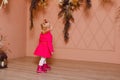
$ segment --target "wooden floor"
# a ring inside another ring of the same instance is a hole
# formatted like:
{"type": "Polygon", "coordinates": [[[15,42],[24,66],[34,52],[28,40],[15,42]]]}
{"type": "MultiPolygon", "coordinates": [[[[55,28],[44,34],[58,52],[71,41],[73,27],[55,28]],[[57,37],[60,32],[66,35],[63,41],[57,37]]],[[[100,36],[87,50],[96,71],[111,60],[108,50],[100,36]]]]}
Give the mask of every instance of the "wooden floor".
{"type": "Polygon", "coordinates": [[[8,68],[4,69],[0,69],[0,80],[120,80],[120,65],[116,64],[99,63],[91,62],[76,61],[62,60],[49,60],[49,64],[51,65],[52,69],[52,70],[45,73],[40,74],[36,73],[36,68],[38,59],[36,58],[31,57],[27,57],[25,58],[21,58],[17,59],[9,60],[8,68]]]}

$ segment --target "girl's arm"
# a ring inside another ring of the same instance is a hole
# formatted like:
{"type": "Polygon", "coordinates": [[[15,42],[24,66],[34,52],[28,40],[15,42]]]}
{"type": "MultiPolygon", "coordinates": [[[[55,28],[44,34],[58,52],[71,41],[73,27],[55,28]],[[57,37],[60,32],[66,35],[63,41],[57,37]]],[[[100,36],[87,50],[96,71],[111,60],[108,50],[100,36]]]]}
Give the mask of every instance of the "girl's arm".
{"type": "Polygon", "coordinates": [[[55,52],[54,51],[52,41],[52,35],[48,40],[48,47],[51,53],[55,52]]]}

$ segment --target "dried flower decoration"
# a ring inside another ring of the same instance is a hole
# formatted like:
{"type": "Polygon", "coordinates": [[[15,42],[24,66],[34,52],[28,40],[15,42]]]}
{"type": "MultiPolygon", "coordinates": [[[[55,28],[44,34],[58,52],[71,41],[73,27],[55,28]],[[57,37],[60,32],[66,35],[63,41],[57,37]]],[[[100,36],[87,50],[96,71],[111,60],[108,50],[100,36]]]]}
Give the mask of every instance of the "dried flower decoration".
{"type": "Polygon", "coordinates": [[[78,9],[80,5],[80,1],[78,0],[59,0],[59,6],[61,10],[60,11],[58,14],[59,19],[61,17],[63,17],[63,21],[65,25],[64,26],[64,32],[63,30],[64,35],[64,39],[66,43],[68,42],[69,38],[69,33],[68,33],[70,26],[70,21],[74,22],[74,17],[73,19],[72,12],[77,9],[78,9]]]}
{"type": "Polygon", "coordinates": [[[47,0],[33,0],[31,1],[30,10],[30,18],[31,24],[30,29],[32,29],[34,25],[33,22],[34,14],[33,16],[33,11],[37,9],[39,7],[45,8],[47,5],[47,0]]]}
{"type": "Polygon", "coordinates": [[[2,34],[0,34],[0,69],[5,68],[7,68],[7,55],[8,51],[10,51],[8,47],[5,43],[6,43],[5,40],[6,42],[6,37],[2,34]]]}
{"type": "Polygon", "coordinates": [[[8,46],[10,45],[6,40],[6,36],[0,33],[0,51],[3,51],[7,53],[10,52],[11,54],[11,51],[8,46]]]}
{"type": "Polygon", "coordinates": [[[42,7],[46,7],[47,5],[47,0],[40,0],[38,4],[38,5],[42,7]]]}
{"type": "Polygon", "coordinates": [[[91,8],[92,4],[91,6],[91,0],[85,0],[86,5],[86,9],[87,9],[91,8]]]}
{"type": "Polygon", "coordinates": [[[2,1],[0,5],[0,9],[1,9],[7,5],[8,4],[8,0],[2,0],[2,1]]]}
{"type": "Polygon", "coordinates": [[[113,1],[111,0],[99,0],[101,1],[101,5],[104,6],[109,5],[113,5],[113,1]]]}
{"type": "Polygon", "coordinates": [[[74,19],[72,15],[72,12],[78,9],[79,9],[79,8],[83,2],[84,1],[86,2],[86,7],[89,8],[91,7],[91,0],[63,0],[59,0],[59,6],[61,10],[60,11],[58,14],[59,19],[61,17],[63,17],[63,23],[65,24],[64,27],[63,34],[64,32],[64,41],[67,43],[69,39],[69,35],[68,30],[69,32],[70,24],[71,24],[70,21],[74,22],[74,19]]]}

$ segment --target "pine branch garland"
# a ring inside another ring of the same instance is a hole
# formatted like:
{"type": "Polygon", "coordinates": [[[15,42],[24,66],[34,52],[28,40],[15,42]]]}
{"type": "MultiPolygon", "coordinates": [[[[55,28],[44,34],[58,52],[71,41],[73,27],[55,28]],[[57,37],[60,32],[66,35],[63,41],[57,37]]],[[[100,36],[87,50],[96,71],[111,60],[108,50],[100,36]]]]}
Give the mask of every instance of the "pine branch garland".
{"type": "Polygon", "coordinates": [[[31,22],[30,29],[32,29],[34,25],[33,24],[33,17],[34,19],[33,14],[33,10],[37,10],[36,9],[38,5],[38,2],[41,0],[33,0],[31,1],[30,12],[30,20],[31,22]]]}
{"type": "Polygon", "coordinates": [[[91,0],[86,0],[86,8],[89,8],[87,9],[91,8],[92,4],[91,6],[91,0]]]}
{"type": "Polygon", "coordinates": [[[34,25],[33,23],[33,19],[34,17],[33,12],[40,6],[41,7],[45,7],[47,4],[47,0],[33,0],[31,1],[30,10],[30,20],[31,22],[30,29],[32,29],[34,25]]]}
{"type": "Polygon", "coordinates": [[[70,28],[71,24],[70,22],[74,22],[74,19],[72,13],[76,10],[80,8],[81,4],[85,1],[86,5],[86,7],[88,10],[91,6],[91,0],[59,0],[59,6],[61,10],[60,11],[58,14],[59,19],[61,17],[63,17],[64,28],[63,32],[64,34],[64,41],[67,43],[69,39],[69,33],[68,32],[70,28]]]}
{"type": "Polygon", "coordinates": [[[80,5],[80,1],[82,0],[60,0],[59,6],[61,10],[58,14],[59,19],[61,17],[63,17],[63,23],[65,24],[64,27],[63,34],[64,32],[64,41],[67,43],[69,39],[69,33],[68,32],[70,28],[71,22],[70,24],[70,20],[72,22],[74,22],[74,17],[73,19],[72,13],[74,10],[79,9],[80,5]]]}

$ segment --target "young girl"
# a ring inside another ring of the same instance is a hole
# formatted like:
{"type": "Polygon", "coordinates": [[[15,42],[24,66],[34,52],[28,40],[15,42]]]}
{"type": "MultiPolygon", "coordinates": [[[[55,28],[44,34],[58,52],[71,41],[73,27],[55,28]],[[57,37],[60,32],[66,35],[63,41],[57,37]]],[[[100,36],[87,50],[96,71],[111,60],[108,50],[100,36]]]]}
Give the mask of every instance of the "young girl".
{"type": "Polygon", "coordinates": [[[37,73],[39,73],[46,72],[46,71],[51,69],[51,67],[46,63],[46,59],[51,57],[51,56],[53,53],[52,36],[51,32],[50,34],[51,27],[49,23],[45,18],[43,24],[41,24],[41,28],[42,30],[40,36],[39,43],[34,53],[36,55],[41,57],[40,61],[39,62],[38,68],[37,69],[37,73]]]}

